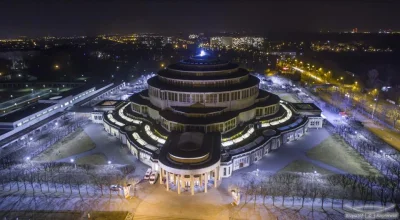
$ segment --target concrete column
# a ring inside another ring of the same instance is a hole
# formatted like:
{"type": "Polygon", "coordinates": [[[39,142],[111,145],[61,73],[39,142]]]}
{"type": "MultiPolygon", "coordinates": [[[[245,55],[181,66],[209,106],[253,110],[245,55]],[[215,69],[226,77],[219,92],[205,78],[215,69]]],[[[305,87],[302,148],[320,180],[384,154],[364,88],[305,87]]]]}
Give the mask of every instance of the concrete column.
{"type": "Polygon", "coordinates": [[[205,181],[204,188],[204,192],[207,193],[208,179],[208,172],[207,172],[203,175],[205,175],[205,181]]]}
{"type": "Polygon", "coordinates": [[[170,173],[166,172],[166,179],[167,191],[169,191],[169,174],[170,173]]]}
{"type": "Polygon", "coordinates": [[[181,190],[180,187],[181,189],[180,182],[180,175],[178,175],[177,178],[177,190],[179,195],[181,190]]]}
{"type": "Polygon", "coordinates": [[[163,170],[164,169],[160,168],[160,176],[159,180],[160,184],[163,184],[163,180],[162,182],[163,178],[163,170]]]}
{"type": "Polygon", "coordinates": [[[193,175],[190,175],[190,183],[191,191],[191,195],[194,195],[194,183],[193,178],[194,180],[193,175]]]}
{"type": "Polygon", "coordinates": [[[202,179],[203,174],[200,174],[199,181],[201,187],[203,184],[202,180],[203,178],[202,179]]]}
{"type": "Polygon", "coordinates": [[[215,168],[214,173],[214,186],[216,189],[217,185],[217,168],[215,168]]]}
{"type": "Polygon", "coordinates": [[[176,183],[176,175],[174,173],[173,179],[175,185],[176,183]]]}
{"type": "Polygon", "coordinates": [[[221,168],[222,167],[218,166],[218,180],[219,180],[223,179],[221,177],[220,171],[221,173],[221,168]]]}

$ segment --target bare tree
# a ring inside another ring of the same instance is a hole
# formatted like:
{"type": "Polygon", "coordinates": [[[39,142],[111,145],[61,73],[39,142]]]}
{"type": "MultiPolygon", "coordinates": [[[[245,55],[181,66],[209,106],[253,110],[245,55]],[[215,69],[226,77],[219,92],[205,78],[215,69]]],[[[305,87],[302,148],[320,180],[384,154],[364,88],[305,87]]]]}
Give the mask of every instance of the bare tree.
{"type": "Polygon", "coordinates": [[[268,195],[269,191],[269,179],[270,178],[266,177],[260,182],[260,194],[263,198],[263,204],[265,204],[265,200],[268,195]]]}
{"type": "Polygon", "coordinates": [[[329,185],[331,196],[331,208],[333,208],[334,198],[337,192],[338,191],[336,186],[339,185],[340,180],[338,175],[329,175],[326,180],[327,180],[327,181],[329,185]]]}
{"type": "Polygon", "coordinates": [[[367,83],[369,87],[373,88],[375,85],[377,78],[378,80],[379,72],[375,69],[371,69],[373,70],[369,70],[367,76],[368,74],[368,79],[367,83]]]}
{"type": "Polygon", "coordinates": [[[373,191],[375,192],[375,194],[380,200],[380,201],[383,206],[386,206],[387,203],[390,199],[391,195],[389,190],[388,187],[390,181],[391,180],[385,177],[378,177],[377,180],[379,184],[378,189],[373,191]]]}
{"type": "Polygon", "coordinates": [[[302,207],[304,206],[304,202],[306,197],[309,196],[309,187],[310,187],[308,183],[306,183],[303,181],[299,182],[299,183],[295,185],[295,188],[296,194],[300,196],[302,201],[302,207]]]}
{"type": "Polygon", "coordinates": [[[323,209],[325,199],[326,199],[329,194],[329,189],[324,186],[321,185],[318,190],[319,195],[321,200],[321,208],[323,209]]]}
{"type": "Polygon", "coordinates": [[[310,195],[312,202],[312,210],[313,212],[314,204],[314,203],[319,193],[319,191],[318,187],[313,185],[313,186],[310,187],[309,195],[310,195]]]}
{"type": "Polygon", "coordinates": [[[396,126],[396,122],[400,119],[400,109],[396,106],[392,106],[391,108],[387,110],[388,112],[388,116],[392,122],[393,123],[392,126],[394,127],[396,126]]]}

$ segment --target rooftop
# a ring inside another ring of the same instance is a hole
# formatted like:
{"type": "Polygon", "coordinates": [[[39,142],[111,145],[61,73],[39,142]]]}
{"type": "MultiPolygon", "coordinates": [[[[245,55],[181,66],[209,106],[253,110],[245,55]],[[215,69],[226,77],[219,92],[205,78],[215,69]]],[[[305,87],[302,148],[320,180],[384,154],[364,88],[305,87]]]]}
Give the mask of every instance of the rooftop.
{"type": "Polygon", "coordinates": [[[175,85],[171,85],[163,82],[157,77],[150,78],[147,83],[151,86],[163,90],[175,91],[190,92],[217,92],[232,91],[244,89],[252,87],[258,85],[261,81],[256,77],[249,75],[249,79],[248,80],[244,82],[239,84],[235,84],[223,87],[180,87],[175,85]]]}
{"type": "Polygon", "coordinates": [[[224,107],[204,107],[206,106],[200,107],[188,107],[176,106],[172,106],[173,109],[177,111],[189,114],[197,114],[195,113],[202,114],[206,114],[220,112],[224,110],[226,108],[224,107]]]}
{"type": "Polygon", "coordinates": [[[229,74],[219,75],[210,75],[206,74],[201,76],[184,74],[185,75],[174,72],[172,72],[167,69],[159,71],[158,74],[159,76],[171,79],[190,80],[220,80],[238,78],[248,75],[248,71],[244,69],[240,68],[238,70],[229,74]]]}
{"type": "Polygon", "coordinates": [[[182,63],[172,64],[168,66],[168,69],[179,71],[211,71],[209,72],[216,71],[220,71],[234,69],[240,67],[236,64],[230,63],[229,62],[225,63],[209,63],[197,62],[195,63],[182,63]]]}
{"type": "Polygon", "coordinates": [[[216,163],[220,160],[221,154],[220,156],[221,137],[220,133],[215,132],[209,133],[204,134],[196,132],[186,132],[182,133],[176,132],[171,132],[166,142],[160,150],[159,159],[161,163],[173,168],[189,170],[198,169],[202,168],[207,167],[216,163]]]}
{"type": "MultiPolygon", "coordinates": [[[[258,102],[253,105],[241,110],[224,112],[218,115],[206,117],[190,117],[183,115],[177,114],[172,111],[166,109],[159,112],[160,116],[164,117],[165,119],[183,124],[201,125],[217,123],[224,122],[229,120],[237,116],[241,113],[257,107],[262,107],[267,106],[278,103],[280,99],[277,95],[271,94],[271,97],[265,100],[258,102]]],[[[190,111],[190,107],[184,107],[186,111],[190,111]]],[[[274,114],[272,117],[276,117],[274,114]]],[[[281,112],[279,112],[279,110],[277,114],[281,112]]],[[[263,119],[268,117],[264,117],[263,119]]]]}
{"type": "Polygon", "coordinates": [[[55,105],[51,103],[37,103],[24,108],[23,108],[11,113],[0,117],[0,122],[15,122],[19,120],[24,118],[41,111],[53,105],[55,105]]]}
{"type": "Polygon", "coordinates": [[[77,95],[96,86],[95,84],[87,84],[80,86],[69,90],[64,92],[59,93],[58,95],[63,97],[63,98],[68,96],[73,95],[71,96],[77,95]]]}
{"type": "Polygon", "coordinates": [[[303,113],[307,112],[316,113],[314,112],[320,113],[322,112],[320,108],[313,103],[289,103],[289,104],[295,111],[299,112],[303,112],[303,113]]]}
{"type": "Polygon", "coordinates": [[[97,107],[110,107],[114,106],[114,107],[120,104],[122,102],[119,100],[103,100],[101,101],[94,106],[97,107]]]}

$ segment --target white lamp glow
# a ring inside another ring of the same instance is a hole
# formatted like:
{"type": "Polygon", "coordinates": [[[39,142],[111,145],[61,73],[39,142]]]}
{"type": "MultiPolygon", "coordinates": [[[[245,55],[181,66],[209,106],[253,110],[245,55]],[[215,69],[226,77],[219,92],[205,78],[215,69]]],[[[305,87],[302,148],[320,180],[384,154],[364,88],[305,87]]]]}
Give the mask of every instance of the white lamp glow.
{"type": "Polygon", "coordinates": [[[201,50],[200,54],[198,55],[201,56],[205,56],[206,54],[204,50],[201,50]]]}

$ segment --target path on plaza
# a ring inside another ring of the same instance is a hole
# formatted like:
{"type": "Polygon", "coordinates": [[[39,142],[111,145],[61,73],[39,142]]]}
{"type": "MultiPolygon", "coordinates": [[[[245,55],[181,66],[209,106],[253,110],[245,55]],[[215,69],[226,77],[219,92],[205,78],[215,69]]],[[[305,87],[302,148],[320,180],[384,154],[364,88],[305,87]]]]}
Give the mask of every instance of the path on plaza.
{"type": "Polygon", "coordinates": [[[118,138],[110,135],[104,130],[104,126],[101,124],[90,123],[83,128],[86,133],[96,145],[94,149],[75,155],[58,160],[58,162],[68,162],[72,159],[76,160],[78,158],[98,153],[104,154],[107,158],[109,160],[114,164],[131,164],[136,163],[134,164],[138,166],[142,166],[144,167],[147,166],[139,162],[135,163],[137,159],[130,153],[128,148],[122,144],[118,138]]]}
{"type": "Polygon", "coordinates": [[[134,219],[211,219],[226,220],[234,218],[241,219],[273,219],[277,218],[270,213],[269,214],[267,209],[261,208],[253,209],[253,206],[249,204],[245,206],[235,207],[231,205],[232,198],[228,191],[224,189],[210,187],[208,193],[198,193],[194,195],[186,194],[179,195],[175,192],[171,191],[166,191],[164,185],[157,184],[148,186],[146,191],[138,197],[141,199],[134,211],[134,219]]]}

